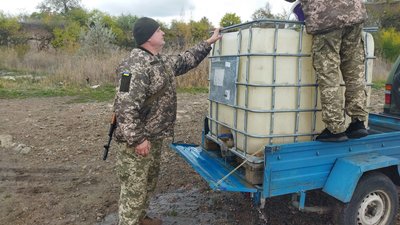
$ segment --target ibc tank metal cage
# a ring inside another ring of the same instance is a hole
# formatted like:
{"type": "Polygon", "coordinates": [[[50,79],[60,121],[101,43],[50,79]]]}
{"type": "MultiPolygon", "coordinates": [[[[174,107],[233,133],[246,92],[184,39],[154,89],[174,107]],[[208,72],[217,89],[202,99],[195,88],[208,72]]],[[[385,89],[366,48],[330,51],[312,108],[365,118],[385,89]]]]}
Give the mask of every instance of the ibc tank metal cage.
{"type": "MultiPolygon", "coordinates": [[[[318,106],[318,86],[315,81],[311,84],[305,84],[302,82],[304,74],[302,74],[302,61],[306,59],[311,59],[311,53],[304,53],[302,48],[305,26],[303,22],[295,21],[263,19],[235,25],[222,29],[220,33],[227,34],[233,32],[237,32],[237,39],[236,54],[231,54],[221,55],[221,49],[223,45],[223,39],[221,39],[219,45],[213,48],[210,58],[209,81],[210,86],[209,97],[209,113],[207,117],[208,130],[206,128],[205,138],[221,146],[227,145],[222,140],[226,134],[219,133],[219,127],[222,126],[231,130],[233,139],[233,146],[220,148],[226,150],[227,155],[233,154],[252,163],[263,163],[263,157],[260,151],[254,152],[249,152],[248,145],[248,139],[251,138],[269,139],[264,145],[272,145],[275,138],[291,138],[294,142],[298,142],[301,137],[313,137],[320,132],[316,130],[317,114],[322,110],[318,106]],[[250,79],[252,75],[250,72],[250,64],[255,57],[272,57],[272,82],[268,84],[252,83],[250,79]],[[277,83],[277,61],[281,57],[291,57],[296,59],[296,82],[289,84],[277,83]],[[253,29],[257,28],[266,28],[273,29],[272,52],[268,52],[256,53],[252,52],[253,29]],[[271,88],[271,108],[267,110],[263,109],[257,109],[249,107],[249,89],[252,87],[271,88]],[[299,32],[297,43],[298,48],[296,53],[286,53],[278,52],[278,36],[282,29],[289,29],[299,32]],[[261,135],[248,132],[248,113],[268,113],[269,119],[269,133],[261,135]],[[289,112],[294,113],[295,121],[292,134],[280,134],[274,133],[275,125],[274,117],[278,114],[289,112]],[[284,88],[294,88],[297,93],[295,101],[296,107],[289,110],[276,108],[277,94],[277,89],[284,88]],[[311,123],[312,131],[305,133],[299,132],[299,115],[304,112],[312,113],[312,118],[311,123]],[[315,93],[312,100],[313,107],[305,109],[300,107],[301,97],[303,88],[313,88],[315,93]],[[224,106],[229,107],[233,109],[233,124],[229,125],[220,121],[218,117],[219,108],[224,106]],[[239,82],[239,60],[245,60],[244,78],[239,82]],[[240,106],[238,103],[237,91],[240,87],[244,92],[244,105],[240,106]],[[244,111],[244,120],[241,129],[238,129],[238,110],[244,111]],[[248,31],[249,35],[246,46],[242,46],[242,38],[244,30],[248,31]],[[242,149],[237,148],[238,135],[244,136],[243,145],[242,149]],[[244,47],[247,51],[242,51],[244,47]],[[224,70],[220,69],[224,66],[224,70]],[[226,79],[219,79],[223,77],[226,79]]],[[[368,66],[368,60],[375,57],[368,55],[368,49],[365,49],[365,79],[367,80],[367,74],[370,72],[368,66]]],[[[364,42],[369,41],[365,32],[364,42]]],[[[365,48],[368,48],[368,43],[365,43],[365,48]]],[[[372,84],[367,82],[368,86],[372,84]]]]}

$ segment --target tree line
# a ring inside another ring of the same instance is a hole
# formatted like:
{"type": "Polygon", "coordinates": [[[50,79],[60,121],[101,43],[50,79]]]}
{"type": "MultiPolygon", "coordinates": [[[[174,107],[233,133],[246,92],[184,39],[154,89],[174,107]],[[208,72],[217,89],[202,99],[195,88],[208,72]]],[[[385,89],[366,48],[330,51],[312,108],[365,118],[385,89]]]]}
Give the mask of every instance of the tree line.
{"type": "MultiPolygon", "coordinates": [[[[81,0],[45,0],[37,6],[38,11],[28,15],[10,16],[0,11],[0,45],[5,46],[15,46],[25,44],[30,37],[26,33],[24,27],[37,26],[51,34],[49,43],[55,50],[72,51],[84,51],[91,49],[97,52],[112,47],[116,47],[129,49],[135,46],[135,41],[132,37],[132,27],[134,23],[138,18],[136,15],[129,15],[112,16],[98,10],[86,10],[81,4],[81,0]],[[96,44],[100,44],[99,48],[92,48],[96,44]]],[[[167,45],[178,45],[178,47],[183,47],[191,43],[206,39],[213,27],[208,18],[204,17],[197,21],[191,21],[187,23],[175,20],[171,22],[170,26],[158,20],[165,34],[167,45]]],[[[225,25],[241,22],[238,16],[234,14],[229,14],[226,18],[220,21],[225,25]]]]}
{"type": "MultiPolygon", "coordinates": [[[[138,18],[136,15],[124,14],[113,16],[98,10],[86,10],[79,0],[43,0],[37,7],[37,11],[28,15],[10,16],[0,11],[0,46],[19,47],[26,45],[30,37],[24,31],[24,26],[37,25],[51,34],[47,44],[58,51],[65,51],[95,54],[105,54],[108,50],[117,48],[130,49],[136,45],[132,35],[132,26],[138,18]]],[[[367,6],[369,17],[368,24],[379,27],[380,31],[374,34],[378,53],[392,61],[400,54],[400,1],[368,1],[367,6]]],[[[168,25],[160,21],[161,26],[165,33],[166,45],[173,47],[184,48],[193,43],[207,38],[213,26],[206,16],[197,21],[192,20],[188,22],[174,20],[168,25]]],[[[288,11],[280,15],[271,14],[271,7],[267,1],[265,7],[255,10],[251,19],[273,18],[284,19],[288,16],[288,11]]],[[[227,13],[221,18],[219,26],[224,27],[244,22],[234,13],[227,13]]]]}

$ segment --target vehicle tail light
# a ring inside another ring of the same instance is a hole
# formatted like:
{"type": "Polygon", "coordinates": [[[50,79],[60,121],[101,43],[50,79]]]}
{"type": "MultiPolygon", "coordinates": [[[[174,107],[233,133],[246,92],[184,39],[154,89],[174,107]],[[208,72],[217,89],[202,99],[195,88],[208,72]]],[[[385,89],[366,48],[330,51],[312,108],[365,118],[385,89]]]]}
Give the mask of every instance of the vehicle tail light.
{"type": "Polygon", "coordinates": [[[391,104],[391,95],[392,85],[390,84],[386,84],[385,87],[385,104],[391,104]]]}

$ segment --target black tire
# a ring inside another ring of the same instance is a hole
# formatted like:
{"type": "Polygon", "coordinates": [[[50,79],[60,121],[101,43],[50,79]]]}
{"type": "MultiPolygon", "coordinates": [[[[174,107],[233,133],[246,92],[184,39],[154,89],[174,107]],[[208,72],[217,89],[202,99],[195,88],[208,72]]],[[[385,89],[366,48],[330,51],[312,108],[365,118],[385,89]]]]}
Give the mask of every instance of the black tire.
{"type": "Polygon", "coordinates": [[[396,186],[393,183],[386,175],[377,172],[373,172],[363,176],[358,183],[350,202],[345,204],[341,202],[338,202],[336,208],[334,217],[337,219],[335,224],[342,225],[394,225],[398,208],[398,195],[396,186]]]}

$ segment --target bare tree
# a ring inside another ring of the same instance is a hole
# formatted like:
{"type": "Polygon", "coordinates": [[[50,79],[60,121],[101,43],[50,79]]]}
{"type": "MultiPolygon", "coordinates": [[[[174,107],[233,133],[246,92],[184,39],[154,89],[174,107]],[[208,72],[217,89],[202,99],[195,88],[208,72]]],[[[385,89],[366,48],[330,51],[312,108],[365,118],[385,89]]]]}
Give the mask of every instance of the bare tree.
{"type": "Polygon", "coordinates": [[[255,11],[252,15],[252,19],[254,20],[265,19],[269,19],[274,18],[274,16],[271,11],[271,6],[269,2],[267,2],[264,8],[260,8],[255,11]]]}
{"type": "Polygon", "coordinates": [[[41,12],[55,12],[65,14],[67,14],[71,9],[76,8],[82,8],[81,5],[81,0],[44,0],[44,1],[40,3],[37,7],[41,12]]]}

